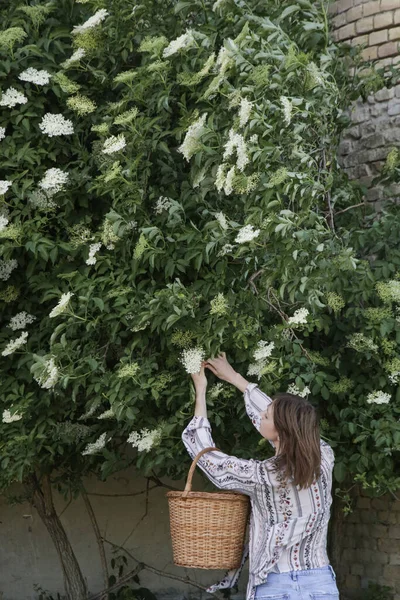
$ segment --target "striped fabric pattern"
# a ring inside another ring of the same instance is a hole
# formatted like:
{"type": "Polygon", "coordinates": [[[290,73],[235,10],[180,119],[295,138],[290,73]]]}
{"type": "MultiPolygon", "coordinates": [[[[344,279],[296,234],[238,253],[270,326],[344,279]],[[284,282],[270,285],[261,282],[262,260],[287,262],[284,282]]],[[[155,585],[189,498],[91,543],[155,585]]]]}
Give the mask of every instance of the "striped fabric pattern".
{"type": "MultiPolygon", "coordinates": [[[[206,453],[197,464],[217,488],[244,493],[250,497],[252,507],[249,525],[249,543],[245,545],[241,566],[237,569],[227,572],[221,581],[209,587],[207,591],[213,593],[218,589],[234,587],[246,561],[249,557],[249,578],[245,600],[254,600],[256,586],[266,582],[270,572],[280,573],[289,571],[320,568],[329,564],[326,546],[328,525],[332,500],[331,492],[334,457],[332,448],[321,438],[321,476],[308,489],[299,490],[290,481],[286,483],[281,474],[274,469],[275,457],[265,460],[243,459],[217,451],[206,453]]],[[[204,447],[216,446],[211,434],[211,425],[207,418],[194,416],[182,434],[182,440],[192,460],[204,447]]],[[[272,401],[255,383],[249,383],[244,393],[246,411],[256,429],[260,430],[261,414],[272,401]]]]}

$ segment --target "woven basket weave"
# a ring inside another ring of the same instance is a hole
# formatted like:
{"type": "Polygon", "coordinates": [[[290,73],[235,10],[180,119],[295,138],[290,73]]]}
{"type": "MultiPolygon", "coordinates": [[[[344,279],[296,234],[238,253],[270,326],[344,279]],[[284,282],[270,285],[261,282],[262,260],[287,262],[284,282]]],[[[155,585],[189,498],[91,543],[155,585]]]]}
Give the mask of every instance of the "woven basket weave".
{"type": "Polygon", "coordinates": [[[198,461],[205,452],[219,449],[212,447],[207,447],[197,454],[190,468],[184,492],[171,491],[166,494],[169,503],[170,523],[174,564],[180,566],[191,568],[212,569],[232,569],[240,566],[250,505],[248,496],[234,492],[192,492],[192,479],[195,468],[198,461]]]}

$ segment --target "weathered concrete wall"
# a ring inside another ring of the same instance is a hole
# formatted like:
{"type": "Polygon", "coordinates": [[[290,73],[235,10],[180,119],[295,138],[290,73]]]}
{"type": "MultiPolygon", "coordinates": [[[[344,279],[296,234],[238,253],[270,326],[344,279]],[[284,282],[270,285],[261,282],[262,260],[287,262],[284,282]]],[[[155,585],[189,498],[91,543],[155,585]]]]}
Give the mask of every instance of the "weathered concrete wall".
{"type": "MultiPolygon", "coordinates": [[[[214,583],[223,575],[224,571],[208,571],[180,568],[173,565],[167,500],[165,494],[168,490],[164,487],[156,487],[148,493],[148,514],[143,519],[146,509],[146,494],[132,495],[146,490],[146,479],[137,476],[133,469],[122,472],[103,483],[93,479],[85,482],[102,535],[108,540],[120,547],[132,531],[134,532],[124,546],[134,557],[153,567],[183,577],[187,576],[205,587],[214,583]]],[[[51,540],[36,511],[27,503],[10,506],[2,498],[0,505],[0,600],[34,600],[37,596],[32,588],[35,583],[54,593],[63,591],[62,572],[51,540]]],[[[91,593],[102,590],[102,573],[96,541],[89,518],[82,500],[78,499],[69,504],[55,492],[56,509],[69,536],[91,593]]],[[[148,571],[142,571],[139,576],[143,587],[151,589],[160,600],[210,600],[213,596],[184,583],[156,575],[148,571]]],[[[238,594],[231,596],[235,600],[243,600],[248,571],[243,571],[238,594]]],[[[204,489],[202,476],[195,474],[193,488],[197,490],[204,489]]],[[[182,489],[185,483],[164,479],[163,483],[182,489]]],[[[116,557],[111,546],[106,544],[108,558],[116,557]]],[[[136,565],[128,557],[128,567],[132,568],[136,565]]]]}

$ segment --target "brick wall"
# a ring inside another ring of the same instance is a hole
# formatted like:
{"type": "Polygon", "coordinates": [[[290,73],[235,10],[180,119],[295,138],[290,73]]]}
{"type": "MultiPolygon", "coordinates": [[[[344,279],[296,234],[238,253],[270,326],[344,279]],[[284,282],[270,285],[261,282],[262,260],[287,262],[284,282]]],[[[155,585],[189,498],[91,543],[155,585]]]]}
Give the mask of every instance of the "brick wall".
{"type": "MultiPolygon", "coordinates": [[[[395,500],[390,494],[373,500],[359,490],[354,498],[354,512],[344,518],[340,508],[335,509],[331,554],[332,561],[336,570],[342,600],[362,599],[369,580],[393,588],[394,600],[400,600],[400,500],[395,500]]],[[[400,201],[400,185],[384,189],[372,185],[372,180],[381,170],[390,149],[400,145],[400,85],[389,90],[385,88],[370,96],[365,103],[360,99],[349,108],[352,125],[343,135],[339,150],[340,161],[350,178],[360,180],[367,188],[364,201],[373,203],[378,209],[384,194],[400,201]]],[[[362,55],[365,60],[373,60],[378,68],[400,63],[400,0],[337,0],[330,3],[334,39],[354,45],[363,45],[362,55]]]]}

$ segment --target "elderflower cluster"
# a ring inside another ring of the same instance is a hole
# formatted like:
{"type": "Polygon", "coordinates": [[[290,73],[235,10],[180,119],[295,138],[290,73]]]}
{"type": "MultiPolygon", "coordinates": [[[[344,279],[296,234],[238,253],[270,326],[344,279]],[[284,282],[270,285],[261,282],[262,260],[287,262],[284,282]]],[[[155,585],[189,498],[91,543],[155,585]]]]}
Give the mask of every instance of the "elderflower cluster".
{"type": "Polygon", "coordinates": [[[23,417],[24,416],[18,413],[11,414],[10,410],[4,410],[2,414],[2,422],[5,423],[10,423],[18,421],[22,419],[23,417]]]}
{"type": "Polygon", "coordinates": [[[347,346],[359,352],[368,351],[378,351],[378,346],[373,340],[373,339],[366,336],[362,333],[353,333],[349,338],[347,346]]]}
{"type": "Polygon", "coordinates": [[[130,109],[117,116],[114,120],[114,124],[120,125],[124,125],[128,124],[136,118],[139,112],[137,107],[134,107],[130,109]]]}
{"type": "Polygon", "coordinates": [[[345,302],[342,296],[334,292],[328,292],[326,295],[327,300],[327,304],[335,313],[340,311],[345,306],[345,302]]]}
{"type": "Polygon", "coordinates": [[[253,103],[248,100],[249,99],[243,98],[242,98],[240,103],[239,116],[239,125],[240,127],[244,127],[247,123],[250,117],[252,106],[253,108],[253,103]]]}
{"type": "Polygon", "coordinates": [[[227,196],[231,194],[233,190],[233,183],[235,176],[235,166],[232,166],[226,174],[226,170],[229,166],[225,163],[224,163],[219,166],[217,172],[215,183],[216,188],[220,191],[224,188],[224,192],[227,196]]]}
{"type": "Polygon", "coordinates": [[[39,384],[41,388],[46,389],[53,389],[59,379],[59,370],[55,362],[55,358],[52,357],[44,362],[43,368],[40,374],[34,377],[35,381],[39,384]]]}
{"type": "Polygon", "coordinates": [[[307,317],[309,313],[308,309],[304,308],[303,308],[296,310],[293,316],[288,319],[288,324],[293,326],[296,325],[306,324],[307,322],[307,317]]]}
{"type": "Polygon", "coordinates": [[[257,345],[257,347],[253,354],[253,358],[255,359],[255,363],[250,364],[248,368],[247,375],[250,376],[256,376],[259,380],[265,371],[268,364],[268,358],[270,357],[275,346],[274,342],[269,342],[262,340],[260,340],[257,345]]]}
{"type": "Polygon", "coordinates": [[[11,319],[8,326],[13,330],[17,330],[25,328],[27,324],[33,323],[36,318],[35,316],[31,315],[25,311],[23,311],[18,313],[13,317],[11,319]]]}
{"type": "Polygon", "coordinates": [[[139,371],[140,369],[139,365],[135,362],[136,363],[131,363],[123,365],[117,372],[117,377],[119,378],[130,377],[134,378],[139,371]]]}
{"type": "Polygon", "coordinates": [[[19,92],[14,88],[10,86],[2,95],[0,101],[0,106],[5,106],[9,108],[12,108],[18,104],[24,104],[28,101],[27,97],[23,94],[19,92]]]}
{"type": "Polygon", "coordinates": [[[9,220],[6,216],[2,215],[0,217],[0,232],[4,230],[7,226],[9,222],[9,220]]]}
{"type": "Polygon", "coordinates": [[[103,420],[106,419],[115,418],[115,415],[112,409],[111,408],[101,413],[98,417],[97,415],[97,419],[103,420]]]}
{"type": "Polygon", "coordinates": [[[387,282],[378,282],[376,285],[376,289],[378,294],[382,301],[386,303],[395,302],[400,302],[400,281],[394,280],[390,280],[387,282]]]}
{"type": "Polygon", "coordinates": [[[49,315],[50,318],[53,318],[65,312],[67,309],[68,304],[71,298],[74,294],[70,292],[62,294],[62,295],[59,302],[52,310],[49,315]]]}
{"type": "Polygon", "coordinates": [[[172,203],[170,199],[166,197],[162,196],[160,196],[155,205],[154,210],[155,214],[160,214],[164,211],[169,209],[172,205],[172,203]]]}
{"type": "Polygon", "coordinates": [[[215,298],[211,300],[210,305],[211,305],[210,314],[212,314],[223,315],[227,313],[229,306],[229,304],[225,297],[223,293],[218,293],[216,297],[215,298]]]}
{"type": "Polygon", "coordinates": [[[20,336],[20,337],[10,341],[6,347],[2,352],[2,356],[7,356],[11,354],[26,343],[28,336],[28,332],[24,331],[20,336]]]}
{"type": "Polygon", "coordinates": [[[79,62],[86,54],[86,51],[82,48],[78,48],[71,56],[70,58],[65,60],[61,65],[62,68],[67,69],[72,65],[79,62]]]}
{"type": "Polygon", "coordinates": [[[46,113],[43,117],[41,123],[39,123],[39,127],[43,134],[47,135],[50,137],[61,135],[68,135],[73,134],[74,130],[72,121],[65,118],[62,114],[58,114],[46,113]]]}
{"type": "Polygon", "coordinates": [[[120,240],[120,237],[115,233],[113,223],[112,221],[106,218],[103,223],[101,235],[101,240],[104,245],[108,250],[112,250],[115,248],[115,244],[120,240]]]}
{"type": "Polygon", "coordinates": [[[5,127],[0,127],[0,141],[4,139],[6,137],[5,133],[6,129],[5,127]]]}
{"type": "Polygon", "coordinates": [[[377,404],[385,404],[389,403],[391,399],[391,395],[380,390],[376,390],[376,391],[370,393],[367,397],[367,403],[372,404],[372,403],[377,404]]]}
{"type": "Polygon", "coordinates": [[[398,384],[400,381],[400,371],[396,371],[389,374],[388,378],[391,383],[394,384],[398,384]]]}
{"type": "Polygon", "coordinates": [[[103,9],[100,9],[86,21],[86,22],[79,26],[74,26],[74,27],[71,33],[74,35],[84,32],[99,25],[109,14],[107,10],[103,9]]]}
{"type": "Polygon", "coordinates": [[[229,132],[229,138],[225,146],[223,157],[224,160],[232,155],[236,149],[237,158],[236,167],[240,170],[238,171],[243,171],[249,161],[249,158],[247,154],[247,150],[246,143],[243,136],[232,129],[229,132]]]}
{"type": "Polygon", "coordinates": [[[95,111],[97,107],[95,103],[86,96],[79,94],[69,97],[66,102],[67,106],[72,110],[78,114],[79,116],[83,116],[91,113],[95,111]]]}
{"type": "Polygon", "coordinates": [[[166,58],[175,54],[179,51],[190,46],[194,43],[194,39],[192,31],[188,29],[188,31],[169,43],[169,44],[164,50],[162,56],[166,58]]]}
{"type": "Polygon", "coordinates": [[[288,387],[287,392],[294,395],[301,396],[299,397],[305,398],[309,393],[310,395],[310,390],[308,386],[306,386],[301,390],[294,384],[290,384],[288,387]]]}
{"type": "Polygon", "coordinates": [[[152,431],[146,428],[142,429],[139,433],[135,431],[130,434],[127,440],[132,446],[137,448],[139,452],[147,452],[152,448],[160,443],[162,438],[162,431],[161,426],[152,431]]]}
{"type": "Polygon", "coordinates": [[[197,152],[200,146],[199,140],[202,134],[205,130],[204,125],[208,114],[204,114],[194,122],[189,128],[186,134],[184,141],[178,149],[179,152],[183,154],[187,161],[197,152]]]}
{"type": "Polygon", "coordinates": [[[0,49],[4,50],[8,50],[10,52],[15,44],[22,41],[28,34],[20,27],[12,27],[0,32],[0,49]]]}
{"type": "Polygon", "coordinates": [[[103,150],[102,150],[104,154],[111,154],[119,151],[123,149],[126,145],[126,140],[124,134],[120,134],[117,136],[112,136],[106,139],[103,146],[103,150]]]}
{"type": "Polygon", "coordinates": [[[146,238],[144,233],[141,233],[141,234],[133,252],[133,258],[137,260],[139,260],[149,245],[146,238]]]}
{"type": "Polygon", "coordinates": [[[346,377],[341,377],[338,381],[330,383],[329,386],[330,390],[335,394],[341,394],[349,392],[354,386],[354,382],[350,379],[346,377]]]}
{"type": "Polygon", "coordinates": [[[83,451],[82,450],[82,455],[91,455],[95,454],[104,448],[106,443],[106,438],[107,434],[105,431],[95,442],[87,444],[87,445],[83,451]]]}
{"type": "Polygon", "coordinates": [[[46,171],[44,176],[38,185],[41,189],[45,191],[47,196],[51,197],[58,192],[63,190],[65,185],[69,179],[69,175],[60,169],[56,168],[51,168],[46,171]]]}
{"type": "Polygon", "coordinates": [[[254,229],[254,225],[246,225],[240,229],[235,239],[235,242],[240,243],[245,243],[251,241],[259,236],[260,232],[260,229],[254,229]]]}
{"type": "Polygon", "coordinates": [[[22,81],[30,82],[42,86],[47,85],[50,81],[51,75],[45,70],[38,70],[31,67],[20,73],[21,74],[17,77],[22,81]]]}
{"type": "Polygon", "coordinates": [[[291,121],[293,108],[292,103],[286,96],[282,96],[281,95],[280,100],[283,106],[283,110],[284,118],[286,125],[289,125],[291,121]]]}
{"type": "Polygon", "coordinates": [[[12,182],[7,180],[0,180],[0,195],[4,195],[12,184],[12,182]]]}
{"type": "Polygon", "coordinates": [[[228,225],[227,223],[226,216],[221,212],[219,212],[215,214],[215,217],[222,229],[224,230],[228,229],[228,225]]]}
{"type": "Polygon", "coordinates": [[[199,373],[201,369],[201,364],[205,357],[205,353],[203,347],[195,347],[193,348],[186,349],[181,353],[180,361],[183,365],[187,373],[199,373]]]}
{"type": "Polygon", "coordinates": [[[85,261],[87,265],[92,265],[96,264],[97,261],[96,254],[100,249],[102,244],[99,242],[97,243],[91,244],[89,247],[89,255],[86,261],[85,261]]]}
{"type": "Polygon", "coordinates": [[[11,273],[18,265],[17,261],[15,259],[12,259],[8,260],[0,260],[0,280],[4,281],[8,280],[11,274],[11,273]]]}
{"type": "Polygon", "coordinates": [[[209,394],[209,398],[213,399],[217,399],[220,395],[220,394],[224,392],[224,387],[222,383],[223,382],[219,382],[215,384],[214,384],[210,390],[208,396],[209,394]]]}
{"type": "Polygon", "coordinates": [[[234,245],[230,244],[225,244],[221,249],[218,254],[218,256],[224,256],[234,251],[235,247],[234,245]]]}

